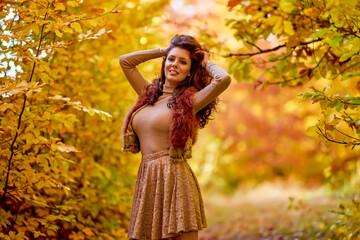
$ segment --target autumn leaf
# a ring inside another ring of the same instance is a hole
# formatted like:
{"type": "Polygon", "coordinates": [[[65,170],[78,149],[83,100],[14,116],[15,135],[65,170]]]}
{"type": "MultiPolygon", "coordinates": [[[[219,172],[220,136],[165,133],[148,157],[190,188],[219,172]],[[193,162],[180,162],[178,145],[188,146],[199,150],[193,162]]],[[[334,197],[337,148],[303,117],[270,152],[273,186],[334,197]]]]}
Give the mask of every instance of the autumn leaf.
{"type": "Polygon", "coordinates": [[[79,5],[79,3],[75,1],[70,1],[66,2],[66,4],[72,7],[78,7],[79,5]]]}
{"type": "Polygon", "coordinates": [[[65,10],[65,5],[64,4],[60,2],[53,3],[54,7],[55,5],[55,10],[65,10]]]}
{"type": "Polygon", "coordinates": [[[61,32],[57,29],[55,29],[55,33],[58,37],[62,37],[63,33],[61,32]]]}
{"type": "Polygon", "coordinates": [[[235,7],[241,3],[241,0],[229,0],[228,3],[228,8],[231,10],[235,7]]]}
{"type": "Polygon", "coordinates": [[[82,29],[80,24],[78,22],[74,22],[70,24],[73,29],[79,33],[82,33],[82,29]]]}

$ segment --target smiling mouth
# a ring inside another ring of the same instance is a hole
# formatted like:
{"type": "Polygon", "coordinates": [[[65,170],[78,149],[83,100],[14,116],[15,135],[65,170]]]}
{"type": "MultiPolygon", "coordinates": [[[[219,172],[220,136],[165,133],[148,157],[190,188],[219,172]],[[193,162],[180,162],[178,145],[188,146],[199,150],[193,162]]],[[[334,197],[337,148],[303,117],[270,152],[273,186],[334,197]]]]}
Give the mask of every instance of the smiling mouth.
{"type": "Polygon", "coordinates": [[[169,73],[178,74],[178,72],[174,70],[169,70],[169,73]]]}

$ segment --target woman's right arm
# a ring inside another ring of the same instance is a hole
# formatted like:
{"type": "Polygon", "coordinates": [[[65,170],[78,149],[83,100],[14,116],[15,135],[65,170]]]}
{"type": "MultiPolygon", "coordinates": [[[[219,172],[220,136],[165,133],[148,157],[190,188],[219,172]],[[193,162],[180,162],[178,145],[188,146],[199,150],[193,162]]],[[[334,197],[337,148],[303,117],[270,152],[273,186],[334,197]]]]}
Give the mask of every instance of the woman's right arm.
{"type": "Polygon", "coordinates": [[[149,83],[142,75],[136,66],[148,60],[164,56],[165,54],[166,49],[162,49],[158,48],[158,49],[147,50],[139,51],[127,54],[120,56],[119,61],[120,64],[123,70],[126,77],[131,85],[138,95],[144,90],[149,83]]]}

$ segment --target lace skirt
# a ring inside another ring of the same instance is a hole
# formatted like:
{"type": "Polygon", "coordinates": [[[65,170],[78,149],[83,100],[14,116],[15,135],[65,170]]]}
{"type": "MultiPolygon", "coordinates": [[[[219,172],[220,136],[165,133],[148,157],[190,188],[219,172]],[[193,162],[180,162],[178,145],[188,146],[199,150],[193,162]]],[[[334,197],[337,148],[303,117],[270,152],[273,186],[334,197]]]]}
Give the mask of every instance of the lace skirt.
{"type": "Polygon", "coordinates": [[[168,238],[179,235],[183,232],[195,230],[200,230],[207,227],[207,223],[205,215],[203,202],[198,182],[194,173],[187,162],[171,163],[168,150],[149,154],[142,157],[142,161],[139,168],[135,188],[134,196],[132,204],[130,221],[128,231],[128,239],[150,240],[168,238]]]}

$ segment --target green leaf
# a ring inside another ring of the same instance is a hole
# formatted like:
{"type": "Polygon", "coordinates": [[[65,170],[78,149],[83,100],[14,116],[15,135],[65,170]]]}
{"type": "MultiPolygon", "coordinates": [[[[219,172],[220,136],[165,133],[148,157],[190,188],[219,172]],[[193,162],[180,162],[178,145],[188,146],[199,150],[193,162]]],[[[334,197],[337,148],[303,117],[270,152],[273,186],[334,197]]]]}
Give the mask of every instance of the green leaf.
{"type": "Polygon", "coordinates": [[[285,60],[281,60],[281,62],[280,60],[276,67],[276,70],[282,73],[283,73],[286,66],[286,61],[285,60]]]}
{"type": "Polygon", "coordinates": [[[340,102],[341,103],[338,103],[335,109],[336,109],[336,111],[340,112],[344,107],[344,103],[340,102]]]}
{"type": "Polygon", "coordinates": [[[318,90],[314,87],[312,86],[308,88],[312,89],[314,92],[318,93],[320,93],[322,92],[318,90]]]}
{"type": "Polygon", "coordinates": [[[302,99],[299,101],[301,102],[311,98],[312,96],[313,98],[313,94],[309,93],[303,93],[305,94],[300,94],[297,96],[302,96],[302,99]]]}
{"type": "Polygon", "coordinates": [[[315,39],[323,37],[328,31],[329,33],[329,29],[321,29],[317,31],[310,36],[314,39],[315,39]]]}
{"type": "Polygon", "coordinates": [[[228,72],[230,74],[236,69],[240,66],[240,61],[236,60],[234,61],[229,65],[228,72]]]}
{"type": "Polygon", "coordinates": [[[355,76],[360,76],[360,73],[346,73],[346,74],[342,76],[342,80],[346,80],[350,78],[357,77],[355,76]]]}
{"type": "Polygon", "coordinates": [[[356,52],[350,51],[345,52],[340,58],[339,61],[342,62],[346,61],[347,60],[353,56],[356,52]]]}
{"type": "Polygon", "coordinates": [[[225,26],[228,26],[235,21],[235,19],[232,19],[228,20],[225,24],[225,26]]]}
{"type": "Polygon", "coordinates": [[[343,36],[342,35],[338,35],[338,36],[332,39],[327,39],[324,41],[328,43],[330,47],[337,47],[342,39],[343,39],[343,36]]]}
{"type": "Polygon", "coordinates": [[[327,101],[325,100],[321,100],[320,103],[321,109],[323,110],[327,108],[327,101]]]}

